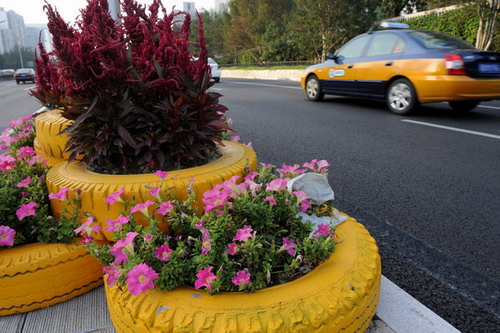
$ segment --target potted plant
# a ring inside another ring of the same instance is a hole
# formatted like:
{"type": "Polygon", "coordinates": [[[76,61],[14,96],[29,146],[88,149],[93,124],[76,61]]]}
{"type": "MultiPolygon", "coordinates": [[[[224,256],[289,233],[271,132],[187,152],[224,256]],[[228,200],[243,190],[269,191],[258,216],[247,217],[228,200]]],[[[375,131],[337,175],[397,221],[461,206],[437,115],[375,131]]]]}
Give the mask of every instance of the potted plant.
{"type": "Polygon", "coordinates": [[[113,244],[96,244],[88,233],[81,235],[88,239],[86,247],[105,267],[106,293],[111,319],[118,332],[150,331],[161,332],[181,331],[192,332],[210,331],[219,332],[260,332],[365,331],[375,313],[379,295],[381,269],[377,246],[364,227],[353,219],[341,214],[331,206],[331,201],[315,206],[314,194],[287,188],[291,179],[305,172],[327,173],[327,162],[314,161],[300,166],[284,166],[275,172],[275,166],[263,165],[256,171],[249,172],[241,180],[237,175],[203,194],[204,214],[199,216],[196,212],[194,195],[191,191],[186,201],[174,199],[170,192],[152,188],[155,199],[142,204],[129,203],[122,200],[123,212],[116,220],[108,220],[106,227],[118,241],[113,244]],[[315,224],[304,219],[300,213],[325,218],[330,222],[315,224]],[[147,226],[137,223],[137,212],[149,221],[147,226]],[[166,220],[171,226],[166,234],[159,229],[166,220]]]}
{"type": "Polygon", "coordinates": [[[61,221],[56,220],[50,213],[49,196],[55,196],[48,193],[45,181],[47,170],[44,157],[36,154],[33,148],[34,133],[32,115],[10,122],[9,126],[0,137],[0,149],[9,149],[0,156],[0,316],[30,311],[64,301],[84,293],[102,284],[101,265],[88,254],[81,244],[77,243],[73,229],[80,224],[67,213],[61,221]]]}
{"type": "MultiPolygon", "coordinates": [[[[188,13],[167,13],[160,1],[154,0],[148,9],[133,0],[121,1],[124,14],[120,23],[111,18],[106,0],[89,0],[75,27],[68,25],[50,5],[45,6],[49,21],[48,27],[53,36],[54,51],[60,71],[60,83],[63,87],[69,107],[61,114],[74,122],[63,132],[69,136],[66,146],[70,161],[82,156],[82,163],[59,165],[50,170],[47,179],[49,189],[54,193],[67,186],[73,192],[80,188],[83,209],[94,215],[101,226],[105,226],[105,218],[116,218],[118,212],[104,202],[105,198],[122,187],[139,202],[149,199],[143,185],[156,186],[152,172],[158,170],[168,171],[175,170],[175,179],[169,179],[164,186],[176,186],[177,191],[185,191],[190,178],[195,177],[199,193],[235,175],[242,175],[247,165],[251,168],[256,166],[256,156],[252,150],[242,145],[221,140],[221,136],[230,129],[224,121],[224,114],[227,108],[218,103],[220,94],[210,91],[210,67],[207,62],[207,53],[202,21],[199,17],[197,42],[191,42],[191,19],[188,13]],[[184,15],[183,23],[179,19],[180,14],[184,15]]],[[[54,212],[60,211],[60,202],[52,202],[54,212]]],[[[109,239],[110,234],[105,232],[97,237],[109,239]]]]}

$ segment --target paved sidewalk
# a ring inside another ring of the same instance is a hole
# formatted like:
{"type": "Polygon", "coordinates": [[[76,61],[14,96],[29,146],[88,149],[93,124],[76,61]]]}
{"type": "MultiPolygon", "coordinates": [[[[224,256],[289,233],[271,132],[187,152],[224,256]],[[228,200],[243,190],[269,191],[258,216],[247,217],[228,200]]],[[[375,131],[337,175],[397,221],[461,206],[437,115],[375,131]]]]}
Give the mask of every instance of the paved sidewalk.
{"type": "MultiPolygon", "coordinates": [[[[0,317],[0,333],[110,333],[115,332],[107,310],[104,288],[100,287],[88,293],[63,303],[42,309],[23,314],[0,317]]],[[[383,276],[382,280],[381,295],[377,313],[366,333],[401,333],[405,332],[412,333],[453,333],[460,332],[446,322],[383,276]]]]}

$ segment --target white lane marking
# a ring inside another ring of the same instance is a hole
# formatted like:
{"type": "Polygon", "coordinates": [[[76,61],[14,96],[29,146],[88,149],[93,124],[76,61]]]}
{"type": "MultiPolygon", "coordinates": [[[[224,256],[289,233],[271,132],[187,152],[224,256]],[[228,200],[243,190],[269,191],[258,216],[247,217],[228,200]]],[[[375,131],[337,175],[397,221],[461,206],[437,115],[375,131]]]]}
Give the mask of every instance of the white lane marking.
{"type": "Polygon", "coordinates": [[[480,132],[467,130],[453,127],[445,126],[429,123],[417,121],[407,119],[403,119],[400,121],[421,125],[449,130],[459,132],[476,135],[481,136],[483,136],[496,139],[500,139],[500,136],[487,133],[480,132]]]}
{"type": "Polygon", "coordinates": [[[212,87],[208,89],[211,90],[220,91],[223,89],[218,88],[214,88],[212,87]]]}
{"type": "Polygon", "coordinates": [[[487,108],[493,109],[497,109],[500,110],[500,107],[493,106],[479,105],[478,106],[478,107],[487,108]]]}
{"type": "Polygon", "coordinates": [[[262,86],[273,87],[283,88],[290,89],[297,89],[302,90],[302,88],[298,87],[283,86],[279,85],[266,84],[252,83],[242,82],[232,81],[231,83],[243,84],[252,85],[262,86]]]}

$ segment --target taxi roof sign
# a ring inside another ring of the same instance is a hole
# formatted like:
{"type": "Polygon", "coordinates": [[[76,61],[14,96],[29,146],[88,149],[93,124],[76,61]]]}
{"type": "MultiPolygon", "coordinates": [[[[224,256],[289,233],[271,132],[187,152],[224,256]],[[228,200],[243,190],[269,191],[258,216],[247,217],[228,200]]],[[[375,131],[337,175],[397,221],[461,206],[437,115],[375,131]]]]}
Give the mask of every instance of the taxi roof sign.
{"type": "Polygon", "coordinates": [[[381,22],[379,26],[384,29],[409,29],[409,25],[404,23],[388,22],[381,22]]]}

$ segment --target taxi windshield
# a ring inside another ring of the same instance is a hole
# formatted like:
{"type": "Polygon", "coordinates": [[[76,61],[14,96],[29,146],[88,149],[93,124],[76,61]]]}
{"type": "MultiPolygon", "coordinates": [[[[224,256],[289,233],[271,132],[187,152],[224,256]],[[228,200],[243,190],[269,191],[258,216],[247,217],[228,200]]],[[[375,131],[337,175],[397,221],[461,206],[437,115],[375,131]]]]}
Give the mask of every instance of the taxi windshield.
{"type": "Polygon", "coordinates": [[[468,43],[460,39],[450,35],[444,33],[432,31],[413,31],[409,33],[420,42],[428,49],[468,49],[475,50],[475,47],[468,43]]]}

